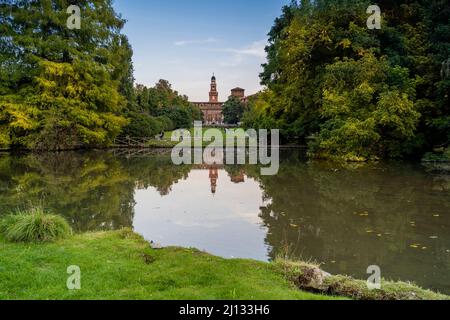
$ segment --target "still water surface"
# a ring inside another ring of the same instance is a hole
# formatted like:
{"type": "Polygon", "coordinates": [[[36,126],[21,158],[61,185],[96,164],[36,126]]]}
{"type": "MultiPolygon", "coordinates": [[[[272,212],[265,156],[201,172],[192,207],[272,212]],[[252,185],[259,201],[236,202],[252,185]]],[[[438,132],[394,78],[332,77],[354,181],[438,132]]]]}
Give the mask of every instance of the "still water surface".
{"type": "Polygon", "coordinates": [[[261,176],[259,168],[252,166],[173,166],[168,152],[138,152],[117,150],[79,153],[66,153],[34,155],[28,154],[20,155],[0,154],[0,215],[31,205],[40,205],[53,212],[65,216],[78,232],[132,227],[146,238],[165,246],[173,245],[198,248],[226,258],[249,258],[268,261],[280,255],[323,263],[323,268],[329,272],[367,278],[366,272],[368,265],[380,265],[384,279],[413,281],[424,287],[450,294],[450,171],[433,171],[418,164],[398,163],[343,166],[326,163],[308,163],[300,150],[282,152],[280,173],[274,177],[261,176]]]}

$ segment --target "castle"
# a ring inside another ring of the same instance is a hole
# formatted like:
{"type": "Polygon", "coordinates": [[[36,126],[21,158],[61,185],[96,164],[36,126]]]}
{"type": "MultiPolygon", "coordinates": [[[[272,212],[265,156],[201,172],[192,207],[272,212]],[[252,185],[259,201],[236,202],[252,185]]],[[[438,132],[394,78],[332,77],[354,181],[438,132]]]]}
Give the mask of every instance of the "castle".
{"type": "MultiPolygon", "coordinates": [[[[209,96],[209,102],[192,102],[195,106],[199,107],[203,114],[204,120],[204,124],[209,125],[224,125],[224,120],[222,110],[224,103],[219,101],[219,95],[217,87],[217,80],[215,76],[216,75],[212,75],[209,96]]],[[[245,89],[244,89],[238,87],[231,90],[231,96],[239,99],[243,102],[246,102],[245,89]]]]}

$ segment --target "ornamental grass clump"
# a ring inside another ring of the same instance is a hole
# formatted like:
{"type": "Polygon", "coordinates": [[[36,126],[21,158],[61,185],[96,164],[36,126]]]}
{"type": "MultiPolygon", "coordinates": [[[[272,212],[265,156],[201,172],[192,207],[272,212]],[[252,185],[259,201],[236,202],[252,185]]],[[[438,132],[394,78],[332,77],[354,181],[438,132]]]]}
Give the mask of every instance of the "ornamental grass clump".
{"type": "Polygon", "coordinates": [[[19,212],[16,214],[10,215],[0,220],[0,233],[7,241],[14,242],[51,242],[68,237],[73,233],[69,225],[65,219],[57,215],[47,214],[40,208],[36,208],[25,212],[19,212]]]}

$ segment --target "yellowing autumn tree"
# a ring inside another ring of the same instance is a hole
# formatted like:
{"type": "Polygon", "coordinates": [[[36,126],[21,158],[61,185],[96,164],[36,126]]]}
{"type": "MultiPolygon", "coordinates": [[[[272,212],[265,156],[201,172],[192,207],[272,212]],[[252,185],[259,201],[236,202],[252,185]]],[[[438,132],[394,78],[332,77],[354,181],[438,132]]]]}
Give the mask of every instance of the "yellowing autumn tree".
{"type": "Polygon", "coordinates": [[[12,0],[0,5],[0,17],[2,36],[0,40],[1,53],[0,58],[0,147],[23,147],[35,149],[56,150],[95,146],[104,146],[110,144],[128,122],[121,114],[127,102],[127,96],[132,90],[132,71],[131,58],[132,52],[127,39],[120,32],[125,22],[114,12],[110,0],[77,1],[77,5],[81,8],[82,28],[71,30],[67,27],[67,9],[72,2],[65,0],[16,1],[12,0]]]}

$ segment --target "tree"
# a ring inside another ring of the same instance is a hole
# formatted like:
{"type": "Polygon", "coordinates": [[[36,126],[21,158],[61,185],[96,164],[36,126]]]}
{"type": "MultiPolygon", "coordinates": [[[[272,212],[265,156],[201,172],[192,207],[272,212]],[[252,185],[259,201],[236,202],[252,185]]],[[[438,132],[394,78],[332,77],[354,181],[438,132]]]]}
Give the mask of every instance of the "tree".
{"type": "Polygon", "coordinates": [[[148,88],[142,85],[137,85],[135,89],[136,100],[138,105],[137,108],[139,112],[147,114],[148,116],[157,117],[165,123],[164,127],[168,130],[179,128],[190,128],[193,124],[194,120],[202,120],[202,114],[200,109],[189,102],[187,97],[179,94],[178,92],[172,89],[172,85],[166,80],[160,79],[153,88],[148,88]]]}
{"type": "Polygon", "coordinates": [[[443,0],[379,1],[383,16],[382,30],[370,30],[366,27],[368,0],[331,0],[311,1],[294,1],[283,9],[283,13],[276,21],[269,34],[269,44],[266,49],[268,61],[263,67],[261,81],[267,88],[266,93],[258,99],[256,116],[246,116],[246,122],[253,122],[257,127],[280,128],[283,140],[304,143],[311,141],[312,153],[318,155],[358,158],[377,157],[398,157],[422,154],[427,149],[450,144],[450,79],[441,75],[442,64],[450,55],[450,9],[443,0]]]}
{"type": "Polygon", "coordinates": [[[162,122],[157,119],[145,113],[131,112],[127,114],[127,118],[129,119],[129,123],[124,129],[122,133],[123,136],[138,137],[153,137],[158,134],[165,129],[162,122]]]}
{"type": "Polygon", "coordinates": [[[82,28],[78,30],[68,30],[66,23],[68,17],[66,10],[72,2],[65,0],[34,0],[28,1],[10,0],[0,6],[1,31],[4,36],[0,37],[0,47],[5,49],[2,53],[0,81],[0,143],[4,146],[15,146],[44,149],[63,149],[85,146],[108,145],[119,134],[121,129],[127,122],[122,113],[128,99],[132,99],[132,81],[131,48],[125,36],[120,33],[125,21],[115,13],[110,0],[83,0],[77,2],[82,14],[82,28]]]}
{"type": "Polygon", "coordinates": [[[239,98],[234,97],[230,97],[225,103],[223,107],[222,111],[224,118],[225,123],[230,124],[238,124],[241,120],[243,116],[245,110],[245,106],[244,105],[239,98]]]}
{"type": "MultiPolygon", "coordinates": [[[[311,151],[321,156],[338,156],[347,160],[366,159],[371,156],[395,157],[407,153],[408,140],[414,138],[417,125],[420,115],[416,110],[410,97],[404,90],[407,84],[388,85],[393,82],[388,77],[396,73],[403,73],[398,69],[392,70],[386,60],[379,60],[371,54],[366,54],[361,60],[345,59],[328,65],[324,77],[322,115],[326,120],[321,126],[321,130],[318,136],[318,141],[313,143],[311,151]]],[[[414,82],[408,88],[414,87],[414,82]]],[[[406,76],[405,81],[410,82],[406,76]]]]}

